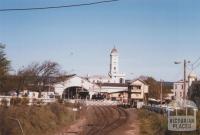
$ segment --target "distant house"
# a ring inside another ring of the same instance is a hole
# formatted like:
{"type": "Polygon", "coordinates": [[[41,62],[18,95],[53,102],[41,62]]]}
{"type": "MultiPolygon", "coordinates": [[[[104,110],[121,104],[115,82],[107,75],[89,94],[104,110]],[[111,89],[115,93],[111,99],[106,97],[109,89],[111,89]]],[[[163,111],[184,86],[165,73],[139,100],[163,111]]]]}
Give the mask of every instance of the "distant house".
{"type": "MultiPolygon", "coordinates": [[[[184,84],[183,80],[179,80],[181,81],[174,82],[173,89],[174,95],[176,100],[181,99],[185,98],[184,97],[184,84]]],[[[188,90],[188,82],[186,82],[186,94],[188,90]]]]}
{"type": "MultiPolygon", "coordinates": [[[[183,99],[184,97],[184,82],[183,80],[179,80],[181,81],[174,82],[173,88],[174,96],[176,100],[183,99]]],[[[194,73],[190,73],[186,82],[186,86],[185,90],[186,90],[185,92],[187,98],[188,92],[188,90],[191,86],[193,82],[197,81],[197,77],[194,73]]]]}
{"type": "Polygon", "coordinates": [[[124,91],[127,91],[128,85],[129,84],[121,83],[103,83],[101,84],[102,83],[98,84],[100,87],[100,88],[99,92],[108,93],[112,93],[124,91]]]}
{"type": "Polygon", "coordinates": [[[113,101],[121,101],[123,103],[128,103],[128,94],[127,90],[122,90],[124,91],[121,91],[109,93],[109,98],[113,101]]]}
{"type": "Polygon", "coordinates": [[[142,80],[138,79],[131,81],[129,89],[130,89],[131,97],[131,101],[134,106],[138,108],[142,107],[145,103],[146,105],[147,99],[147,95],[149,91],[149,87],[147,83],[142,80]]]}

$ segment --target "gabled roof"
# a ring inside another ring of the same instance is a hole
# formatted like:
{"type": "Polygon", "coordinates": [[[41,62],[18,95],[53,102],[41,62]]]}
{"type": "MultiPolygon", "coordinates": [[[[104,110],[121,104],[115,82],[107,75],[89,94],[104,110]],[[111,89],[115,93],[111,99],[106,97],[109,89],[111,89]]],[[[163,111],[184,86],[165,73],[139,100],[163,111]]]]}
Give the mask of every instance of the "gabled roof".
{"type": "Polygon", "coordinates": [[[148,85],[146,82],[138,78],[136,79],[135,79],[131,81],[130,82],[131,86],[132,84],[133,83],[137,81],[139,81],[146,85],[148,85]]]}

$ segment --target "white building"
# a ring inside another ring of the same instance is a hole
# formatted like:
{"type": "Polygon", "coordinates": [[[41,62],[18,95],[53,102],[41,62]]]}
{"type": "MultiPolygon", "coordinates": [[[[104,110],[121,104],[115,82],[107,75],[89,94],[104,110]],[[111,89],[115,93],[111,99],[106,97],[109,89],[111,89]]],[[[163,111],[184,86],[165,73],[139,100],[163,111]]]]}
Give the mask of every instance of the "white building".
{"type": "Polygon", "coordinates": [[[114,47],[111,52],[110,55],[110,70],[108,74],[108,76],[104,76],[98,75],[88,77],[88,80],[93,83],[125,83],[125,75],[124,73],[120,73],[119,70],[119,54],[116,48],[114,47]]]}
{"type": "Polygon", "coordinates": [[[145,103],[146,101],[147,103],[147,95],[149,91],[149,85],[145,82],[139,79],[135,79],[137,80],[133,80],[130,85],[129,88],[130,86],[131,96],[131,101],[134,106],[138,108],[141,108],[145,103]]]}
{"type": "Polygon", "coordinates": [[[65,81],[61,82],[58,83],[54,85],[55,93],[56,95],[60,96],[64,96],[64,98],[71,98],[69,99],[80,98],[78,97],[74,97],[77,96],[77,95],[85,98],[91,98],[93,94],[94,94],[98,92],[100,88],[96,83],[92,83],[86,79],[82,77],[76,76],[78,75],[75,75],[67,77],[65,81]]]}
{"type": "MultiPolygon", "coordinates": [[[[183,80],[179,80],[181,81],[174,82],[173,86],[173,90],[175,99],[183,99],[184,95],[184,81],[183,80]]],[[[187,85],[188,87],[188,82],[186,82],[186,92],[188,88],[187,85]]]]}
{"type": "MultiPolygon", "coordinates": [[[[179,80],[181,81],[174,82],[173,89],[175,99],[183,99],[184,97],[184,81],[183,80],[179,80]]],[[[192,82],[197,80],[197,78],[196,74],[192,73],[190,73],[186,82],[186,92],[185,93],[187,98],[187,96],[189,87],[192,85],[192,82]]]]}
{"type": "Polygon", "coordinates": [[[119,54],[116,48],[114,47],[111,52],[110,57],[110,68],[109,77],[111,78],[111,82],[114,83],[125,83],[125,75],[124,73],[120,73],[119,70],[119,54]]]}
{"type": "MultiPolygon", "coordinates": [[[[108,74],[108,76],[97,75],[93,76],[81,77],[75,75],[73,76],[67,77],[65,81],[58,83],[54,86],[56,95],[64,96],[64,98],[68,98],[72,99],[79,98],[90,98],[90,99],[95,95],[99,93],[101,93],[108,96],[106,97],[109,98],[109,95],[115,96],[118,94],[122,95],[123,92],[123,94],[128,92],[128,85],[125,81],[125,74],[119,72],[119,54],[116,48],[114,47],[111,52],[110,55],[110,70],[108,74]]],[[[143,81],[139,80],[136,80],[132,82],[132,86],[135,87],[136,85],[140,88],[139,92],[136,93],[135,94],[133,90],[132,97],[134,99],[143,102],[144,97],[147,92],[148,94],[148,87],[143,81]]],[[[122,98],[127,100],[127,95],[127,93],[126,96],[122,98]]]]}

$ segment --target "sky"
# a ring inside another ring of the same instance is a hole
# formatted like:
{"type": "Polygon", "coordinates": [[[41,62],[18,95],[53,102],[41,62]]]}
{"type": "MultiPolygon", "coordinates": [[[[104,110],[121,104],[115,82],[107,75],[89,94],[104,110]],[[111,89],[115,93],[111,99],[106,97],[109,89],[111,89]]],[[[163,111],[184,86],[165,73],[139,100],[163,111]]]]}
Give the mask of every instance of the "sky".
{"type": "MultiPolygon", "coordinates": [[[[12,67],[15,71],[33,62],[41,62],[45,60],[50,60],[58,62],[65,71],[69,73],[75,73],[79,75],[94,75],[98,74],[103,75],[107,75],[109,71],[109,57],[111,49],[115,46],[118,50],[120,55],[120,71],[126,73],[127,77],[131,79],[143,75],[152,76],[157,79],[162,79],[168,81],[175,81],[181,79],[183,75],[183,65],[175,65],[173,61],[182,61],[186,59],[193,62],[200,57],[200,0],[121,0],[117,2],[88,6],[47,10],[0,12],[0,42],[6,45],[6,50],[7,56],[11,61],[12,67]]],[[[64,5],[98,1],[99,0],[0,0],[0,9],[11,8],[38,7],[64,5]]],[[[194,70],[200,76],[200,67],[194,70]]],[[[190,69],[190,65],[188,65],[188,70],[190,69]]]]}

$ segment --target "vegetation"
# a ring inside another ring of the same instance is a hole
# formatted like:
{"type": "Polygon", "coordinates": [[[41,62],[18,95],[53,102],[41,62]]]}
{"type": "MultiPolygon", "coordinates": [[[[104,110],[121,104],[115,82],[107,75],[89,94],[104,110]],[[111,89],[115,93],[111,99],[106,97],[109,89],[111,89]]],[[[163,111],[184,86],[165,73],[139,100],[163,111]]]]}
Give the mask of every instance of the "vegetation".
{"type": "Polygon", "coordinates": [[[141,123],[140,125],[140,129],[141,135],[164,135],[165,131],[167,128],[167,119],[161,115],[156,114],[156,113],[145,110],[139,110],[138,113],[138,118],[139,118],[141,123]]]}
{"type": "Polygon", "coordinates": [[[21,131],[18,124],[14,119],[19,119],[22,125],[23,130],[26,135],[51,135],[53,134],[62,127],[66,126],[72,122],[73,120],[73,113],[71,110],[70,111],[66,105],[55,103],[56,104],[52,104],[45,106],[39,106],[41,107],[35,106],[12,106],[8,108],[0,108],[0,125],[4,125],[0,127],[0,135],[21,135],[21,131]]]}
{"type": "MultiPolygon", "coordinates": [[[[74,105],[63,104],[62,98],[58,103],[49,104],[44,106],[42,100],[38,99],[33,99],[30,101],[26,98],[27,94],[24,98],[12,98],[8,107],[9,102],[5,99],[1,99],[0,110],[0,135],[21,135],[20,125],[19,127],[18,120],[19,120],[21,124],[24,131],[25,135],[53,135],[56,131],[65,126],[71,123],[74,119],[72,110],[68,108],[73,107],[74,105]],[[29,102],[31,102],[34,104],[32,106],[28,106],[29,102]]],[[[8,71],[11,71],[10,62],[6,56],[5,49],[5,45],[0,43],[0,94],[6,95],[10,92],[16,92],[18,96],[21,90],[38,91],[40,97],[42,91],[52,91],[52,85],[56,83],[65,79],[64,73],[62,72],[58,63],[50,61],[45,61],[41,63],[36,62],[31,64],[26,67],[24,67],[18,71],[14,74],[12,74],[8,71]]],[[[75,116],[81,116],[79,114],[75,116]]],[[[80,106],[75,106],[75,107],[79,107],[80,106]]]]}
{"type": "Polygon", "coordinates": [[[140,124],[140,134],[143,135],[181,135],[199,135],[200,133],[200,112],[198,112],[197,117],[197,131],[193,132],[182,132],[184,133],[178,132],[174,132],[168,131],[167,118],[166,116],[158,114],[159,113],[151,112],[143,109],[138,111],[138,118],[139,118],[141,123],[140,124]]]}
{"type": "Polygon", "coordinates": [[[9,72],[11,68],[10,65],[10,61],[7,59],[5,51],[5,47],[6,46],[1,43],[0,44],[0,94],[4,94],[5,95],[9,93],[11,91],[16,91],[17,95],[19,95],[20,90],[27,90],[27,89],[31,91],[38,91],[40,97],[42,91],[52,90],[51,86],[57,82],[62,81],[65,77],[63,72],[62,72],[60,67],[58,63],[51,61],[45,61],[41,63],[37,62],[31,64],[26,67],[24,67],[18,71],[14,74],[10,74],[9,72]]]}
{"type": "Polygon", "coordinates": [[[0,92],[4,92],[6,89],[5,90],[6,85],[5,85],[7,80],[8,72],[10,68],[10,62],[7,58],[4,49],[5,51],[5,44],[4,46],[1,42],[0,45],[0,92]]]}
{"type": "Polygon", "coordinates": [[[200,107],[200,81],[196,81],[198,82],[193,82],[191,87],[189,89],[188,94],[189,100],[191,100],[196,104],[199,109],[200,107]]]}
{"type": "MultiPolygon", "coordinates": [[[[160,99],[161,87],[161,82],[157,81],[152,77],[147,77],[145,80],[145,81],[149,86],[149,98],[160,99]]],[[[165,85],[165,83],[163,83],[163,97],[167,96],[167,94],[171,92],[172,87],[169,85],[165,85]]]]}
{"type": "Polygon", "coordinates": [[[33,91],[38,91],[39,93],[39,97],[41,96],[41,92],[44,91],[51,90],[51,86],[55,83],[61,80],[62,73],[61,72],[59,64],[55,62],[49,61],[45,61],[42,63],[33,63],[24,68],[20,70],[19,69],[18,75],[19,85],[20,85],[19,89],[27,89],[33,91]]]}

